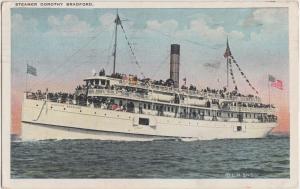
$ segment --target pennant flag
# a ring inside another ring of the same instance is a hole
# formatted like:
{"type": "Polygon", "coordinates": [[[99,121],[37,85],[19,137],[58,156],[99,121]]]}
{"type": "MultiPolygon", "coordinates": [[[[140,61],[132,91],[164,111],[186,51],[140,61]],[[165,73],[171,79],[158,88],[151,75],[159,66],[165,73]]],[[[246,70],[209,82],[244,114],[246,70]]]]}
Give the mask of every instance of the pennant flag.
{"type": "Polygon", "coordinates": [[[269,77],[268,81],[269,79],[269,82],[275,82],[276,78],[275,80],[275,77],[269,74],[268,79],[269,77]]]}
{"type": "Polygon", "coordinates": [[[224,55],[225,58],[227,58],[231,56],[232,56],[229,45],[228,41],[228,37],[227,39],[227,45],[224,55]]]}
{"type": "Polygon", "coordinates": [[[271,84],[271,86],[277,88],[281,90],[283,90],[283,82],[281,80],[277,80],[271,84]]]}
{"type": "Polygon", "coordinates": [[[27,74],[30,74],[34,76],[37,76],[37,72],[36,68],[27,64],[27,74]]]}

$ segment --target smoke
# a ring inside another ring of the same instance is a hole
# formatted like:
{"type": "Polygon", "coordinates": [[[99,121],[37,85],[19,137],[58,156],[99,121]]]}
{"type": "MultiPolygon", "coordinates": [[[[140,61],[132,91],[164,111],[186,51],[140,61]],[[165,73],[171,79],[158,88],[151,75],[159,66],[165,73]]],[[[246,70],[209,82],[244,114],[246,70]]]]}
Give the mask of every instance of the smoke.
{"type": "Polygon", "coordinates": [[[214,61],[216,62],[209,63],[205,63],[203,66],[208,69],[212,69],[216,70],[220,68],[221,64],[221,62],[219,61],[214,61]]]}

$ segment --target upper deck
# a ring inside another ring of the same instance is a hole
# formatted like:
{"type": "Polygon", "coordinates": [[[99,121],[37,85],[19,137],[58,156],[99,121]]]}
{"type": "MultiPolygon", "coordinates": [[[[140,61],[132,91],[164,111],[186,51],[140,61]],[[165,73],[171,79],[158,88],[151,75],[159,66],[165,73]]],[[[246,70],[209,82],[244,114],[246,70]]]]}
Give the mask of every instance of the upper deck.
{"type": "Polygon", "coordinates": [[[157,85],[152,82],[143,82],[138,80],[134,81],[128,79],[124,79],[105,76],[95,76],[84,79],[86,80],[88,86],[90,84],[92,88],[100,88],[109,86],[113,86],[125,88],[140,89],[147,91],[160,93],[170,95],[178,94],[179,95],[188,97],[193,98],[193,97],[197,98],[212,99],[221,99],[224,101],[232,101],[250,103],[261,103],[260,97],[251,95],[246,96],[239,93],[235,94],[231,92],[222,92],[222,90],[214,91],[209,91],[205,89],[200,90],[196,90],[182,89],[166,86],[161,85],[157,85]]]}

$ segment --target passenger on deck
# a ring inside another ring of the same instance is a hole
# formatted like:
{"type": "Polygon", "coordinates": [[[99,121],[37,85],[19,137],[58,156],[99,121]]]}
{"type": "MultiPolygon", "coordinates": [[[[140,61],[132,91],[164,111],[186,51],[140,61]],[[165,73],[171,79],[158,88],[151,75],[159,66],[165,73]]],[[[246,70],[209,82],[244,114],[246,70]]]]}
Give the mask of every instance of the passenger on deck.
{"type": "Polygon", "coordinates": [[[211,107],[211,104],[209,100],[206,102],[206,107],[209,107],[207,108],[211,107]]]}
{"type": "Polygon", "coordinates": [[[99,76],[105,76],[105,70],[102,68],[99,73],[99,76]]]}

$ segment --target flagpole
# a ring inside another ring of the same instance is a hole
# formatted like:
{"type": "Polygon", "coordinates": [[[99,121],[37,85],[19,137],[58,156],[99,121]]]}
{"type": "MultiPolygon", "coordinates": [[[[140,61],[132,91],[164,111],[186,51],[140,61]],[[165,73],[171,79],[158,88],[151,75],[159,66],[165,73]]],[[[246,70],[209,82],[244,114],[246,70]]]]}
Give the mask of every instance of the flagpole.
{"type": "Polygon", "coordinates": [[[26,98],[27,96],[27,87],[28,77],[28,73],[27,68],[28,70],[28,64],[26,64],[26,81],[25,88],[26,98]]]}
{"type": "Polygon", "coordinates": [[[227,89],[229,89],[229,77],[228,72],[229,60],[227,56],[227,89]]]}
{"type": "Polygon", "coordinates": [[[227,35],[226,49],[224,57],[226,54],[227,66],[227,89],[229,89],[229,56],[231,56],[230,48],[229,47],[228,37],[227,35]]]}
{"type": "Polygon", "coordinates": [[[120,20],[118,13],[118,8],[117,11],[115,22],[115,32],[114,36],[115,34],[114,38],[115,36],[114,43],[114,51],[113,56],[114,54],[113,65],[113,74],[115,74],[116,61],[117,55],[117,42],[118,36],[117,38],[118,32],[118,25],[120,21],[119,18],[120,20]]]}
{"type": "MultiPolygon", "coordinates": [[[[271,101],[270,101],[270,81],[269,81],[269,78],[268,79],[267,81],[268,81],[268,100],[269,100],[269,108],[270,108],[271,101]]],[[[269,76],[268,76],[269,77],[269,76]]]]}

